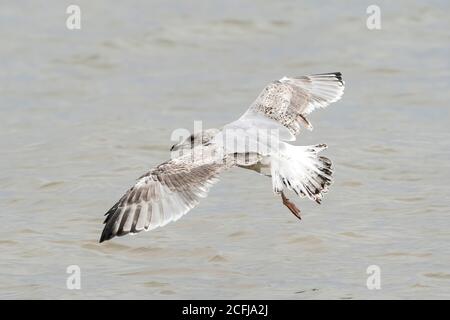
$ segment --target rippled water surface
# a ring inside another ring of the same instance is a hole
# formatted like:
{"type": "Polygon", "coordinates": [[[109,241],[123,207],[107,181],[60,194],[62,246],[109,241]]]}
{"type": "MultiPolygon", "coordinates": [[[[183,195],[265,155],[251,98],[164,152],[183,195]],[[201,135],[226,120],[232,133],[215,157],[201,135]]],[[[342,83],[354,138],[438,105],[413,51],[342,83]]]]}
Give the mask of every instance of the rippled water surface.
{"type": "Polygon", "coordinates": [[[336,2],[208,1],[181,4],[174,1],[78,1],[82,11],[82,30],[69,31],[65,26],[67,1],[12,1],[1,5],[0,16],[0,210],[0,298],[154,298],[285,298],[289,299],[450,298],[450,198],[449,69],[450,7],[447,1],[380,1],[382,30],[367,30],[365,1],[336,2]],[[321,207],[307,200],[297,200],[305,218],[298,222],[271,192],[270,179],[237,169],[226,173],[204,202],[178,222],[150,232],[98,244],[104,213],[140,175],[169,157],[170,135],[174,128],[193,129],[193,120],[203,120],[206,127],[219,127],[243,113],[265,84],[284,75],[297,75],[341,70],[347,85],[343,100],[310,116],[316,130],[302,133],[297,144],[328,143],[327,155],[335,162],[336,180],[321,207]],[[66,290],[66,267],[75,264],[81,267],[82,290],[66,290]],[[367,290],[367,266],[374,265],[381,267],[381,290],[367,290]]]}

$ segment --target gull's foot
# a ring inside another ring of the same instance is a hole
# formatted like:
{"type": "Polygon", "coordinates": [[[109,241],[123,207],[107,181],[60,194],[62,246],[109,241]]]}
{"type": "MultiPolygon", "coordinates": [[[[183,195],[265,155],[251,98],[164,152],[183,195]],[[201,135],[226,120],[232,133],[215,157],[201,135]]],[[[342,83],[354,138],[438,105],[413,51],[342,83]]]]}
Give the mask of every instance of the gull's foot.
{"type": "Polygon", "coordinates": [[[281,192],[281,195],[283,203],[297,218],[301,220],[300,211],[293,202],[289,201],[288,197],[287,199],[283,192],[281,192]]]}

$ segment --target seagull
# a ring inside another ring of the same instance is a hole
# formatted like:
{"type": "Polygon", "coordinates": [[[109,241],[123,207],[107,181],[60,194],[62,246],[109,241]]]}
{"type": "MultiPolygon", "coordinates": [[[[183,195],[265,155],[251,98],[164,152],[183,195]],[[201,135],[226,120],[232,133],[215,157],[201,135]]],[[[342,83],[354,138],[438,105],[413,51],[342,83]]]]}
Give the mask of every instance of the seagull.
{"type": "Polygon", "coordinates": [[[102,242],[120,236],[152,230],[179,219],[199,203],[200,199],[206,197],[211,186],[217,182],[221,173],[234,167],[250,170],[271,178],[273,191],[294,216],[301,220],[300,209],[285,196],[288,189],[301,197],[306,197],[320,204],[332,181],[333,167],[330,159],[318,154],[328,147],[324,144],[305,146],[296,146],[287,142],[295,140],[302,127],[312,131],[312,124],[306,117],[317,108],[324,108],[342,97],[344,90],[344,82],[339,72],[293,77],[284,77],[267,85],[248,109],[239,119],[226,125],[221,129],[211,128],[194,133],[171,148],[171,159],[155,167],[139,178],[136,182],[105,215],[104,228],[99,241],[102,242]]]}

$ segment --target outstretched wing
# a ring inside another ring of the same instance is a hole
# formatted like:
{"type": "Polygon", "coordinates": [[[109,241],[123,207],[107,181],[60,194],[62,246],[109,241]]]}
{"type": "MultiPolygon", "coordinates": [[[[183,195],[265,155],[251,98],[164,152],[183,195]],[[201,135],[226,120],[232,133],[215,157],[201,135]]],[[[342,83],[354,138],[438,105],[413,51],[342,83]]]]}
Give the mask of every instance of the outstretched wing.
{"type": "Polygon", "coordinates": [[[336,101],[342,97],[344,89],[344,83],[340,72],[335,73],[319,74],[293,78],[285,77],[266,86],[244,115],[239,120],[245,121],[248,120],[258,119],[261,115],[277,122],[288,129],[292,135],[291,139],[295,141],[295,136],[300,132],[300,124],[302,124],[312,131],[312,125],[305,116],[317,108],[323,108],[336,101]]]}
{"type": "Polygon", "coordinates": [[[129,233],[134,234],[143,230],[147,231],[177,220],[199,203],[200,198],[206,197],[211,185],[218,181],[218,174],[228,167],[224,162],[215,160],[211,157],[202,157],[194,161],[191,156],[187,155],[161,164],[138,179],[136,183],[106,214],[105,225],[100,239],[100,243],[116,236],[122,236],[129,233]]]}

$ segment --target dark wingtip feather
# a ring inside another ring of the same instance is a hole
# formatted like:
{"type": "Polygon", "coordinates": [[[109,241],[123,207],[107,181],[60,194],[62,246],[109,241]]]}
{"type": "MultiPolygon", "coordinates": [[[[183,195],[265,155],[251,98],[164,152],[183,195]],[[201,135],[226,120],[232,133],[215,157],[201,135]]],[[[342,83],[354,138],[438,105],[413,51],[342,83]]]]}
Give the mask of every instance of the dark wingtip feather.
{"type": "Polygon", "coordinates": [[[99,243],[101,243],[107,240],[109,240],[115,236],[116,235],[112,234],[112,229],[113,223],[110,222],[118,208],[120,202],[117,202],[111,209],[106,212],[106,217],[103,223],[105,224],[103,231],[100,238],[99,243]]]}
{"type": "Polygon", "coordinates": [[[109,240],[115,236],[111,233],[111,231],[107,224],[103,231],[99,240],[99,243],[101,243],[105,241],[109,240]]]}
{"type": "Polygon", "coordinates": [[[333,76],[339,81],[341,85],[344,85],[344,82],[342,77],[342,73],[340,72],[331,72],[329,73],[314,74],[311,76],[333,76]]]}
{"type": "Polygon", "coordinates": [[[342,77],[342,73],[340,72],[335,72],[334,74],[335,76],[339,81],[343,86],[344,84],[344,82],[342,77]]]}
{"type": "Polygon", "coordinates": [[[99,240],[99,243],[101,243],[105,241],[106,240],[106,236],[104,231],[103,231],[99,240]]]}

